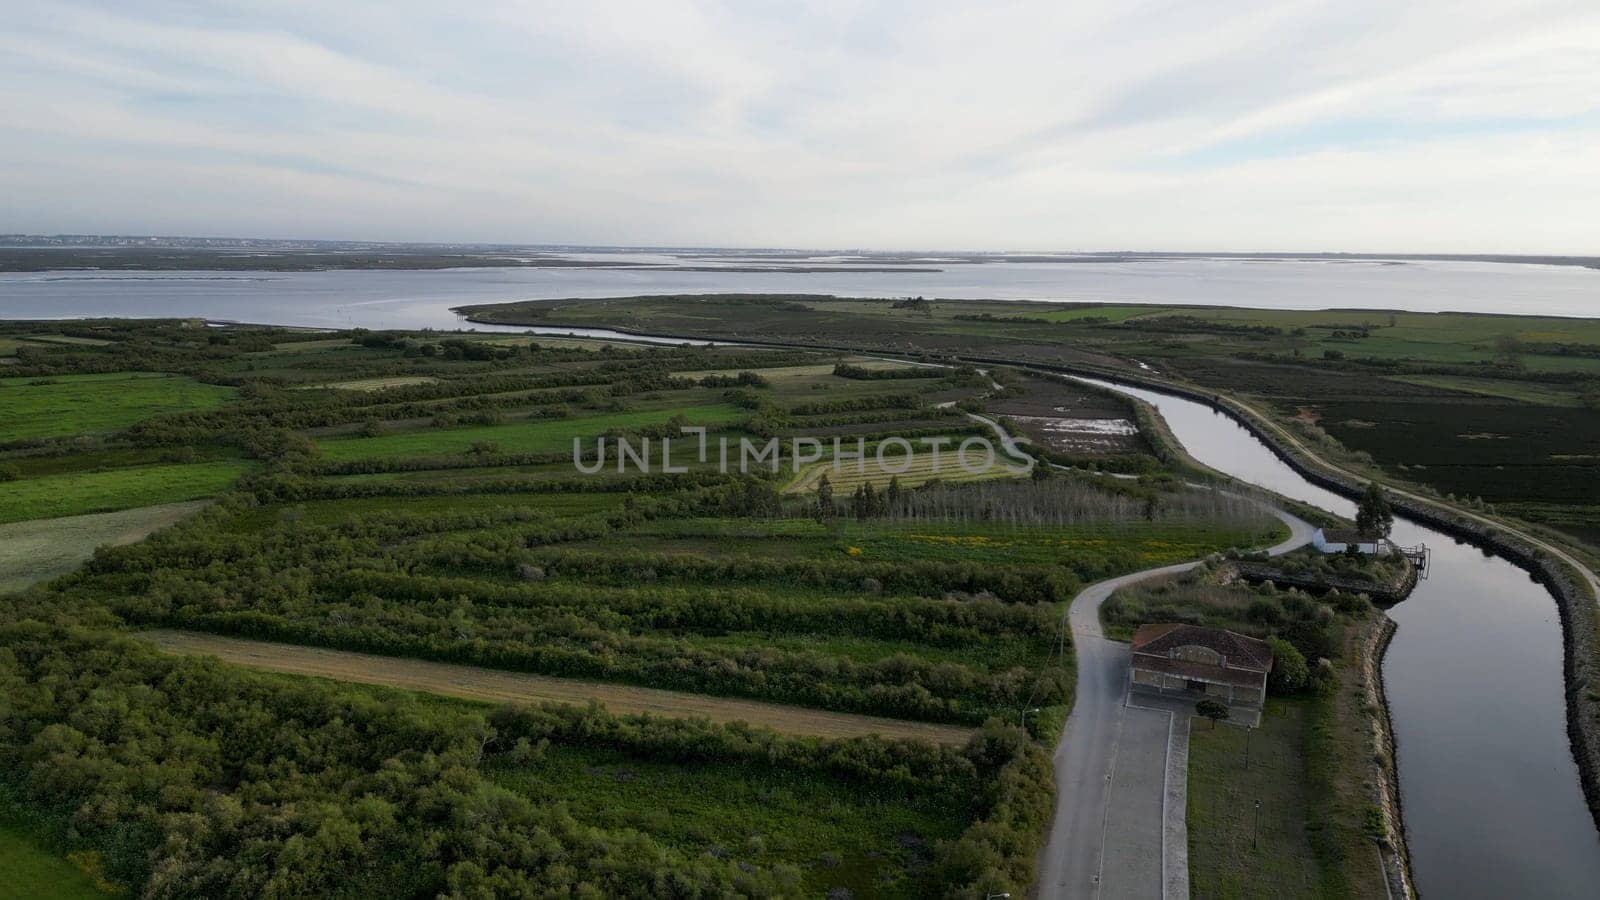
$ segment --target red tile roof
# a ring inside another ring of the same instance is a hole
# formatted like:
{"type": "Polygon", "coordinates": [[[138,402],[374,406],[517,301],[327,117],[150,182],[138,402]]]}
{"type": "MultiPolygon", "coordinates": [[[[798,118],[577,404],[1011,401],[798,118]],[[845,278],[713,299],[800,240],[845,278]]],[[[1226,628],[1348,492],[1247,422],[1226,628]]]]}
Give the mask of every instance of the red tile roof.
{"type": "MultiPolygon", "coordinates": [[[[1201,646],[1219,653],[1225,658],[1227,668],[1251,671],[1258,675],[1271,670],[1272,654],[1267,644],[1263,641],[1226,630],[1179,623],[1142,624],[1133,638],[1132,651],[1137,656],[1153,656],[1165,660],[1173,649],[1188,646],[1201,646]]],[[[1218,671],[1219,667],[1198,663],[1185,664],[1202,666],[1209,671],[1218,671]]],[[[1141,659],[1134,662],[1144,668],[1154,668],[1141,659]]]]}
{"type": "Polygon", "coordinates": [[[1136,669],[1157,672],[1179,678],[1228,684],[1240,687],[1258,688],[1266,672],[1262,670],[1218,666],[1206,663],[1175,659],[1162,656],[1138,655],[1133,662],[1136,669]]]}
{"type": "Polygon", "coordinates": [[[1380,536],[1373,534],[1364,534],[1356,529],[1340,528],[1328,528],[1323,530],[1324,540],[1329,543],[1342,543],[1347,544],[1374,543],[1380,541],[1380,536]]]}

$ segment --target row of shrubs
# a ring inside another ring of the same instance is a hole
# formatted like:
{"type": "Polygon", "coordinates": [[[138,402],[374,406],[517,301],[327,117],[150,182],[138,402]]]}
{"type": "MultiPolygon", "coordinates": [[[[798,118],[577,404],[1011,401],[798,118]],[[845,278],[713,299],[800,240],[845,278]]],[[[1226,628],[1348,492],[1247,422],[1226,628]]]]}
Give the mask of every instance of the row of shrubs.
{"type": "Polygon", "coordinates": [[[714,558],[623,550],[594,551],[570,548],[521,549],[494,542],[442,538],[432,544],[432,563],[456,568],[507,572],[524,563],[540,566],[551,574],[583,578],[591,583],[629,585],[656,578],[690,583],[777,582],[843,591],[866,591],[938,597],[954,592],[991,596],[1009,603],[1052,603],[1072,597],[1081,585],[1073,575],[1057,566],[925,560],[894,562],[853,559],[794,559],[746,556],[714,558]]]}
{"type": "Polygon", "coordinates": [[[561,570],[527,563],[517,567],[522,584],[476,578],[456,578],[356,568],[318,579],[316,589],[330,597],[346,598],[366,592],[392,601],[464,598],[478,605],[514,607],[601,607],[635,630],[686,630],[705,633],[748,631],[845,635],[920,642],[935,646],[967,647],[994,637],[1020,638],[1044,642],[1046,650],[1056,637],[1057,615],[1050,606],[1006,603],[989,597],[961,600],[906,596],[886,597],[788,594],[748,587],[648,584],[641,586],[603,587],[588,579],[548,580],[561,570]]]}

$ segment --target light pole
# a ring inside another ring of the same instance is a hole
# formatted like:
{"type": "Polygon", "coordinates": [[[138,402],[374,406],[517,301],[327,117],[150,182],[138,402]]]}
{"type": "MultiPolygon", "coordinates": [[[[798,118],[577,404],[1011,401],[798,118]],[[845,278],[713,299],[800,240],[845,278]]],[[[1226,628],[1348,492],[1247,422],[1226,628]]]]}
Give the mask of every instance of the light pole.
{"type": "Polygon", "coordinates": [[[1244,759],[1244,768],[1248,771],[1250,764],[1250,740],[1255,726],[1246,726],[1246,731],[1247,735],[1244,759]]]}
{"type": "Polygon", "coordinates": [[[1257,840],[1259,832],[1259,822],[1260,816],[1261,802],[1258,798],[1254,803],[1255,813],[1255,822],[1252,837],[1252,850],[1258,849],[1257,840]]]}
{"type": "Polygon", "coordinates": [[[1042,708],[1030,708],[1022,710],[1020,724],[1024,731],[1026,731],[1026,719],[1027,715],[1040,713],[1042,708]]]}

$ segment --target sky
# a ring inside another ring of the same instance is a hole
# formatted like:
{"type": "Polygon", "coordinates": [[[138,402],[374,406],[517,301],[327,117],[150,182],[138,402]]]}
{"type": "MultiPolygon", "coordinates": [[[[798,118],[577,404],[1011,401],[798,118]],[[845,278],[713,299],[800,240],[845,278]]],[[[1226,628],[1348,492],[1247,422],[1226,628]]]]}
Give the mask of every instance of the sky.
{"type": "Polygon", "coordinates": [[[1108,249],[1600,253],[1600,2],[1382,0],[943,2],[417,2],[410,0],[215,2],[0,0],[0,232],[160,234],[333,239],[814,248],[1080,250],[1108,249]]]}

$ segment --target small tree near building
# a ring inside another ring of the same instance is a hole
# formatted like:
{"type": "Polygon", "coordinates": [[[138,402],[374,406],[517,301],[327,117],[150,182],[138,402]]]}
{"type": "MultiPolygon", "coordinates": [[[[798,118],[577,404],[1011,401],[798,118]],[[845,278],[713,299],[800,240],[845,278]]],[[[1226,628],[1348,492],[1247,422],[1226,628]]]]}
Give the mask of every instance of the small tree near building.
{"type": "Polygon", "coordinates": [[[1393,515],[1392,510],[1381,488],[1376,482],[1370,482],[1359,504],[1356,519],[1357,530],[1364,536],[1388,537],[1393,528],[1393,515]]]}
{"type": "Polygon", "coordinates": [[[1310,681],[1310,670],[1304,655],[1288,641],[1276,635],[1271,635],[1265,639],[1273,655],[1272,669],[1268,677],[1268,685],[1275,693],[1286,694],[1293,694],[1305,689],[1310,681]]]}
{"type": "Polygon", "coordinates": [[[1196,714],[1211,720],[1213,730],[1217,722],[1228,719],[1230,715],[1228,707],[1221,702],[1207,698],[1199,701],[1196,705],[1196,714]]]}

